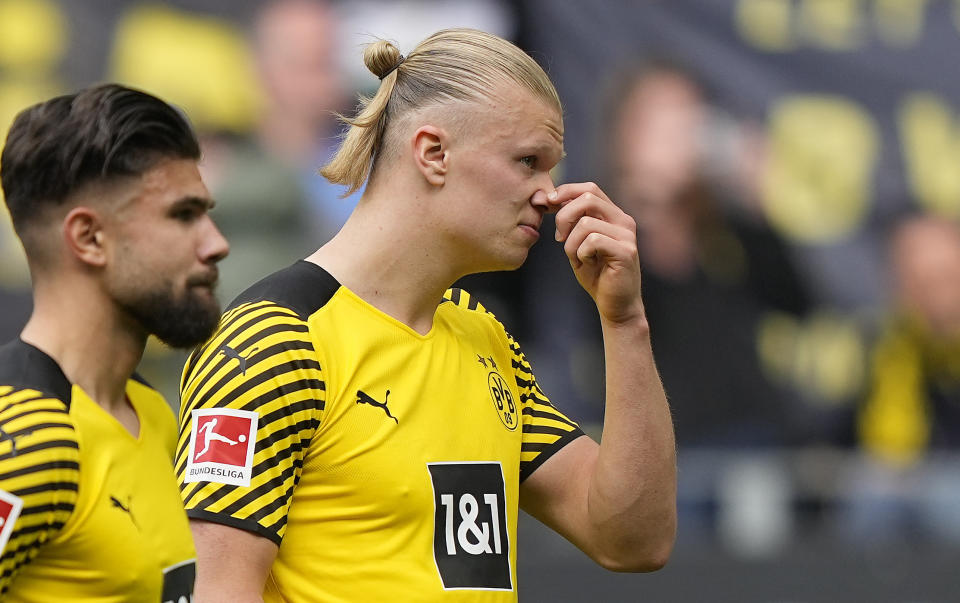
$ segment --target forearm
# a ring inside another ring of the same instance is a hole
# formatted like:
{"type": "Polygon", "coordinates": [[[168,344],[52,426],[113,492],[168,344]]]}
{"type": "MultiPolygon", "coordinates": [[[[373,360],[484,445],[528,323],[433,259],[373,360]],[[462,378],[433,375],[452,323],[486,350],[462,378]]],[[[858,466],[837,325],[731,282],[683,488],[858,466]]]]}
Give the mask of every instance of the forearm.
{"type": "Polygon", "coordinates": [[[606,407],[602,439],[591,475],[587,498],[587,512],[599,542],[609,549],[606,554],[615,559],[612,565],[624,564],[626,569],[641,569],[646,565],[658,566],[665,562],[673,543],[676,526],[676,454],[672,422],[666,398],[654,362],[647,321],[641,317],[624,324],[602,320],[606,367],[606,407]]]}

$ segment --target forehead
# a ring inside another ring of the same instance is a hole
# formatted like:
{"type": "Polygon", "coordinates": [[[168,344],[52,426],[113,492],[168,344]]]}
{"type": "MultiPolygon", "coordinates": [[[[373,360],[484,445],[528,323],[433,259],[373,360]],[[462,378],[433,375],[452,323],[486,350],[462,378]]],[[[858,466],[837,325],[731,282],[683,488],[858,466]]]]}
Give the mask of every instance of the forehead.
{"type": "Polygon", "coordinates": [[[209,198],[209,193],[201,178],[197,162],[191,159],[163,159],[132,182],[126,196],[126,205],[137,205],[145,209],[153,207],[163,208],[185,198],[194,198],[205,199],[209,198]]]}
{"type": "Polygon", "coordinates": [[[531,93],[516,86],[502,86],[489,97],[477,103],[476,108],[467,118],[476,126],[472,129],[481,136],[494,140],[536,143],[563,148],[563,126],[562,115],[555,107],[531,93]]]}

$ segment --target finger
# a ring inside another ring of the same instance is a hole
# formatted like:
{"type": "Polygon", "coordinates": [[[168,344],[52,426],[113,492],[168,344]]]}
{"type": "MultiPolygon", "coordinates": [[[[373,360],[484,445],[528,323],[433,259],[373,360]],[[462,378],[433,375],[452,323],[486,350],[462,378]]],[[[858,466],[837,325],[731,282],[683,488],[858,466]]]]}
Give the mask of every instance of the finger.
{"type": "MultiPolygon", "coordinates": [[[[624,261],[635,255],[635,247],[629,243],[609,236],[599,232],[590,232],[575,251],[576,265],[608,263],[619,260],[624,261]]],[[[571,257],[571,262],[575,261],[571,257]]]]}
{"type": "Polygon", "coordinates": [[[556,189],[548,194],[548,204],[558,209],[587,192],[607,201],[611,201],[601,188],[593,182],[586,182],[584,183],[568,183],[557,186],[556,189]]]}
{"type": "Polygon", "coordinates": [[[592,193],[587,192],[569,203],[559,210],[555,219],[557,240],[561,241],[566,239],[573,228],[583,217],[587,216],[615,224],[631,230],[635,235],[636,229],[635,220],[610,201],[596,196],[592,193]]]}
{"type": "Polygon", "coordinates": [[[572,261],[579,256],[579,249],[592,234],[599,234],[625,244],[623,248],[625,255],[624,260],[636,255],[636,238],[634,232],[627,228],[588,216],[580,219],[567,238],[564,244],[564,251],[568,258],[572,261]]]}

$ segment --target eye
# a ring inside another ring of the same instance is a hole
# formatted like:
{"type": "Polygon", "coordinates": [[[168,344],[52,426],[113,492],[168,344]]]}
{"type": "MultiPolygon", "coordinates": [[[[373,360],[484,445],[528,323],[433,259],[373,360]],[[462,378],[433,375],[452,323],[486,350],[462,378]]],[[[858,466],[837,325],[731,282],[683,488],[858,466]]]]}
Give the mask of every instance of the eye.
{"type": "Polygon", "coordinates": [[[199,218],[202,212],[198,209],[194,207],[185,207],[176,209],[170,214],[172,218],[180,222],[189,223],[199,218]]]}
{"type": "Polygon", "coordinates": [[[537,162],[537,157],[533,155],[529,155],[520,158],[520,162],[530,169],[535,169],[537,162]]]}

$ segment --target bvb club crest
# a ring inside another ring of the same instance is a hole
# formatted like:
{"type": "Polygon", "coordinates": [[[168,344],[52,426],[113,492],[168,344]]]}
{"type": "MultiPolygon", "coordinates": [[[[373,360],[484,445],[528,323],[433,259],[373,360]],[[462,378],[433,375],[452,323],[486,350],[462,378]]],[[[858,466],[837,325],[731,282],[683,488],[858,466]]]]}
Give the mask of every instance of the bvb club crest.
{"type": "Polygon", "coordinates": [[[489,373],[488,378],[488,386],[494,406],[501,421],[507,429],[511,431],[515,430],[519,421],[516,403],[507,383],[499,373],[494,371],[489,373]]]}

